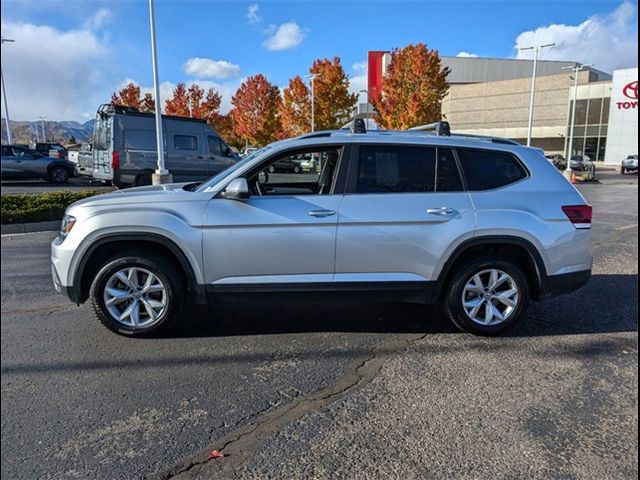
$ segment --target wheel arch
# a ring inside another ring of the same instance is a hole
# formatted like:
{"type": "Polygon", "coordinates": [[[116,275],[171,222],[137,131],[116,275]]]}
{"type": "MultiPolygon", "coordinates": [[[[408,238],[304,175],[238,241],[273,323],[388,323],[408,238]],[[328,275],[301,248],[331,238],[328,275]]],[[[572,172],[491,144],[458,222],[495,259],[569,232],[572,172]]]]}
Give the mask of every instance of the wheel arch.
{"type": "Polygon", "coordinates": [[[171,239],[160,234],[147,232],[130,234],[118,233],[106,234],[93,241],[83,254],[75,268],[70,296],[72,300],[79,304],[87,300],[89,295],[90,283],[88,279],[97,272],[102,262],[111,257],[116,252],[126,248],[145,249],[162,253],[180,269],[185,278],[188,292],[194,295],[195,303],[203,303],[207,297],[203,287],[199,285],[193,266],[181,248],[171,239]]]}
{"type": "Polygon", "coordinates": [[[507,235],[489,235],[468,239],[457,246],[442,267],[436,285],[435,298],[441,300],[448,284],[458,265],[475,255],[483,253],[498,253],[510,256],[518,261],[530,282],[532,298],[537,300],[546,288],[547,271],[541,254],[534,244],[525,238],[507,235]]]}

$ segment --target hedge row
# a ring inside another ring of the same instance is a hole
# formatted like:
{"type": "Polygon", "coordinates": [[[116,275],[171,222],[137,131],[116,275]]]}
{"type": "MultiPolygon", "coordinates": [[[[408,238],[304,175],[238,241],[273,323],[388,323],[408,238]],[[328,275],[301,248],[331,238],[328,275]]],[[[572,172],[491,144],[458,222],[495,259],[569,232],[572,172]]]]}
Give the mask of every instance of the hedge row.
{"type": "Polygon", "coordinates": [[[6,224],[36,222],[42,221],[61,220],[67,207],[72,203],[84,198],[95,195],[99,192],[93,191],[82,191],[78,192],[66,191],[57,191],[31,195],[21,194],[4,194],[0,195],[1,207],[1,223],[6,224]]]}

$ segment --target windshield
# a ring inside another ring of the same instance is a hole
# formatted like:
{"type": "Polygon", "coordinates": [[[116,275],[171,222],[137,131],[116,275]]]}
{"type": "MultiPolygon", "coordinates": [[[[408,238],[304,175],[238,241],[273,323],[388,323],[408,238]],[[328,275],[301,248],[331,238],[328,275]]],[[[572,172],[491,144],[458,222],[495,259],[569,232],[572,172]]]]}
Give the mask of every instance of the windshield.
{"type": "Polygon", "coordinates": [[[214,188],[213,187],[235,172],[237,171],[250,162],[270,149],[272,147],[268,145],[254,152],[232,166],[222,171],[202,184],[197,190],[205,192],[210,191],[214,188]]]}

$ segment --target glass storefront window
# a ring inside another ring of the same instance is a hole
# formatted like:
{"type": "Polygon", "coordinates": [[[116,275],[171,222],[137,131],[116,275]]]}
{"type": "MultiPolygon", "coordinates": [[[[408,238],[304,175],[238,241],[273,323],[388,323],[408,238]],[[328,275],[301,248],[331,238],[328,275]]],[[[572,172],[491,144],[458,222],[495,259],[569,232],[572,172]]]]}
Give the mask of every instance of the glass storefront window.
{"type": "Polygon", "coordinates": [[[579,138],[574,138],[573,142],[573,146],[571,155],[582,155],[584,150],[584,138],[577,137],[579,138]]]}
{"type": "Polygon", "coordinates": [[[587,124],[600,124],[601,113],[602,105],[602,99],[600,98],[589,99],[587,119],[587,124]]]}
{"type": "Polygon", "coordinates": [[[598,148],[598,137],[590,137],[585,139],[584,150],[584,155],[591,161],[595,161],[597,156],[598,148]]]}
{"type": "Polygon", "coordinates": [[[606,137],[602,137],[601,136],[599,145],[597,161],[604,161],[605,154],[606,148],[606,137]]]}
{"type": "Polygon", "coordinates": [[[574,125],[583,125],[586,123],[587,111],[587,100],[578,100],[576,103],[575,120],[574,125]]]}

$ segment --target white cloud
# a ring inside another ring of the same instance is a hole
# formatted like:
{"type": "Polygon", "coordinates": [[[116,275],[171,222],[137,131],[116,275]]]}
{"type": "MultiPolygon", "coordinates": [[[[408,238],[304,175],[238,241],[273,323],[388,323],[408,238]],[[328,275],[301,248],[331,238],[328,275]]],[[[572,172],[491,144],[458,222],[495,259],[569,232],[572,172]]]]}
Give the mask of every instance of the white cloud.
{"type": "Polygon", "coordinates": [[[84,112],[91,111],[104,101],[108,80],[105,72],[108,68],[110,51],[107,44],[92,32],[85,29],[64,31],[49,26],[3,21],[1,26],[3,36],[15,40],[15,43],[6,43],[2,47],[2,64],[11,118],[15,120],[33,120],[43,115],[52,120],[64,120],[81,118],[84,112]]]}
{"type": "Polygon", "coordinates": [[[85,21],[84,25],[84,29],[89,30],[97,30],[101,28],[110,22],[113,18],[113,13],[108,9],[103,7],[96,11],[90,18],[85,21]]]}
{"type": "Polygon", "coordinates": [[[189,75],[198,78],[211,78],[224,79],[237,74],[241,71],[239,66],[224,60],[215,60],[204,58],[195,57],[187,60],[184,66],[184,71],[189,75]]]}
{"type": "Polygon", "coordinates": [[[366,103],[367,100],[366,95],[363,91],[361,94],[361,90],[365,90],[368,88],[367,75],[367,62],[359,62],[352,65],[352,69],[353,75],[349,79],[349,89],[350,93],[355,93],[359,95],[358,103],[366,103]]]}
{"type": "Polygon", "coordinates": [[[476,54],[464,51],[460,51],[456,56],[456,57],[471,58],[476,58],[479,56],[476,54]]]}
{"type": "Polygon", "coordinates": [[[265,40],[264,45],[269,51],[281,51],[293,48],[301,44],[306,35],[306,34],[297,23],[291,21],[275,27],[273,32],[270,37],[265,40]]]}
{"type": "MultiPolygon", "coordinates": [[[[605,15],[594,15],[578,25],[553,24],[521,33],[516,39],[515,49],[541,44],[556,43],[555,47],[544,50],[541,58],[549,60],[560,60],[575,61],[583,63],[594,63],[596,68],[609,72],[618,68],[638,66],[638,27],[637,6],[625,0],[615,11],[605,15]]],[[[518,51],[517,58],[531,58],[531,51],[518,51]]]]}
{"type": "Polygon", "coordinates": [[[251,4],[247,9],[246,14],[245,16],[250,24],[256,24],[260,23],[262,19],[260,15],[259,17],[259,12],[260,8],[258,4],[251,4]]]}

